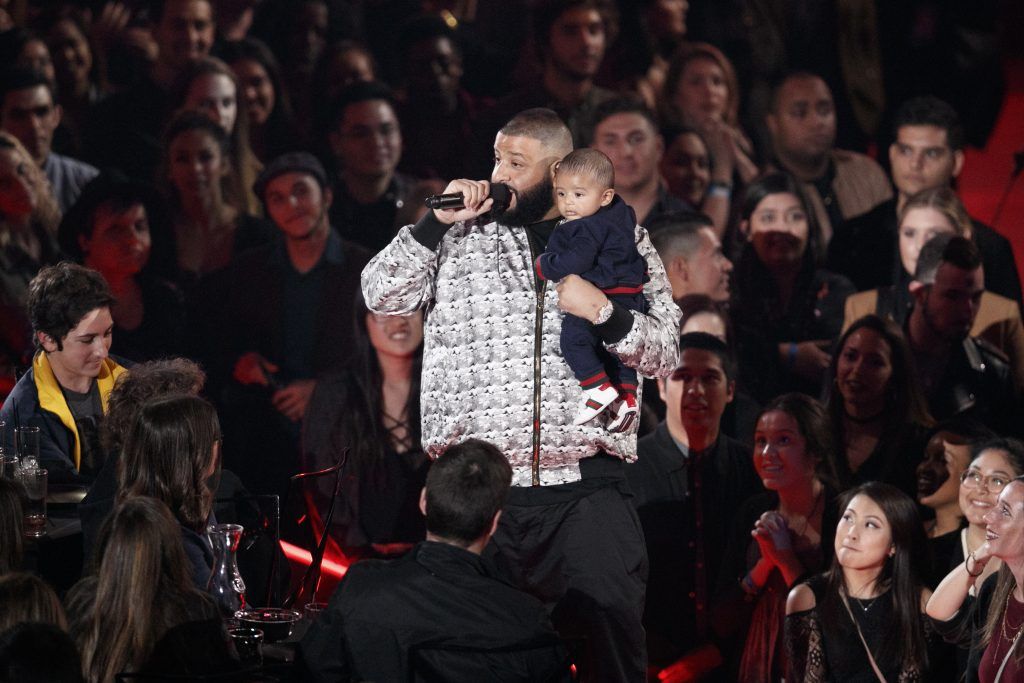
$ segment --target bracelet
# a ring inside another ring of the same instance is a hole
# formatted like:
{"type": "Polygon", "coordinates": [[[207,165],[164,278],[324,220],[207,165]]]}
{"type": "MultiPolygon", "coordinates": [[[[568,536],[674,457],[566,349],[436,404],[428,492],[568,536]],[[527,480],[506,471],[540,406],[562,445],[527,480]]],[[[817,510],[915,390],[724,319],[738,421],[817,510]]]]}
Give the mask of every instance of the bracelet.
{"type": "Polygon", "coordinates": [[[793,368],[796,362],[798,347],[797,343],[791,342],[788,347],[787,356],[787,363],[789,368],[793,368]]]}
{"type": "Polygon", "coordinates": [[[723,197],[727,199],[731,198],[732,192],[732,184],[716,181],[712,181],[708,184],[707,195],[711,196],[723,197]]]}
{"type": "Polygon", "coordinates": [[[597,316],[593,321],[593,325],[599,325],[605,323],[611,318],[614,308],[612,301],[609,299],[606,303],[598,312],[597,316]]]}
{"type": "Polygon", "coordinates": [[[974,560],[977,569],[977,562],[973,551],[971,551],[965,561],[965,570],[970,577],[975,578],[979,576],[983,573],[983,569],[976,573],[972,573],[969,568],[968,563],[970,560],[974,560]]]}

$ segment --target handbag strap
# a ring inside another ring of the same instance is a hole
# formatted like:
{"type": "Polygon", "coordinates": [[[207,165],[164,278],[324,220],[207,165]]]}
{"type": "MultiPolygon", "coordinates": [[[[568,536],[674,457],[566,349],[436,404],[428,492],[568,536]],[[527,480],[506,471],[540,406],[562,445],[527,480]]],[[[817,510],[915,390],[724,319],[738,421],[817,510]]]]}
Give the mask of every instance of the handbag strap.
{"type": "Polygon", "coordinates": [[[869,662],[880,683],[888,683],[877,664],[865,639],[861,630],[860,626],[850,608],[845,595],[845,591],[840,590],[840,597],[845,608],[850,618],[854,625],[858,635],[867,654],[869,662]]]}
{"type": "Polygon", "coordinates": [[[1009,648],[998,670],[994,679],[994,683],[999,683],[999,682],[1011,656],[1013,655],[1017,643],[1021,636],[1022,632],[1024,632],[1024,628],[1018,631],[1009,648]]]}

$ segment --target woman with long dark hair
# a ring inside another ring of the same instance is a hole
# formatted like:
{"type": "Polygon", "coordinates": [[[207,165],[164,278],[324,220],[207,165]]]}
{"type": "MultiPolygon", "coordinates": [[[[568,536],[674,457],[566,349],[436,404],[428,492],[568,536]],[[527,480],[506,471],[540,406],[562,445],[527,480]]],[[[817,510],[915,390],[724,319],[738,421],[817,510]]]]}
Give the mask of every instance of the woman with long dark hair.
{"type": "Polygon", "coordinates": [[[717,635],[733,646],[725,658],[739,666],[736,679],[749,683],[764,683],[780,680],[786,671],[782,637],[786,597],[789,589],[805,576],[824,568],[831,550],[835,526],[834,447],[825,410],[819,402],[805,394],[793,393],[778,397],[767,405],[758,419],[754,437],[753,461],[766,491],[746,501],[737,512],[727,548],[712,617],[717,635]]]}
{"type": "Polygon", "coordinates": [[[841,485],[846,487],[870,480],[885,481],[915,498],[917,491],[917,467],[928,439],[928,431],[933,422],[914,373],[912,352],[900,328],[890,320],[869,314],[849,327],[839,340],[830,364],[826,404],[838,449],[836,463],[841,485]]]}
{"type": "MultiPolygon", "coordinates": [[[[1024,675],[1024,644],[1020,643],[1024,627],[1024,505],[1024,478],[1018,477],[1002,485],[996,504],[985,513],[986,541],[954,568],[936,589],[927,605],[927,611],[937,629],[952,642],[969,643],[971,648],[966,673],[966,681],[986,683],[1021,680],[1024,675]],[[976,598],[971,594],[994,559],[1000,561],[1000,569],[982,582],[976,598]]],[[[1019,451],[1023,446],[1017,442],[1011,447],[1019,451]]],[[[977,485],[988,486],[985,476],[977,485]]]]}
{"type": "Polygon", "coordinates": [[[153,400],[142,408],[124,443],[124,450],[118,464],[119,503],[137,496],[152,496],[167,505],[179,523],[180,533],[191,568],[191,575],[197,588],[205,589],[213,564],[212,548],[204,535],[211,518],[220,470],[220,427],[215,408],[204,399],[191,395],[180,395],[153,400]]]}
{"type": "Polygon", "coordinates": [[[790,591],[786,607],[785,641],[788,661],[785,680],[806,682],[831,681],[931,681],[929,644],[926,639],[924,605],[929,593],[922,585],[920,576],[927,544],[914,501],[893,486],[878,482],[869,482],[844,493],[840,506],[842,516],[836,528],[832,566],[826,573],[817,575],[790,591]]]}
{"type": "Polygon", "coordinates": [[[846,278],[817,267],[821,254],[820,231],[803,189],[793,177],[784,173],[773,173],[761,177],[748,186],[741,207],[740,233],[747,238],[734,271],[734,300],[730,310],[737,332],[742,384],[762,403],[787,390],[817,395],[830,360],[828,349],[841,328],[844,301],[854,288],[846,278]]]}
{"type": "MultiPolygon", "coordinates": [[[[345,469],[341,514],[336,514],[332,533],[344,552],[353,555],[390,552],[392,544],[408,544],[423,539],[425,531],[418,507],[419,493],[425,481],[428,462],[420,444],[420,381],[424,317],[421,311],[405,316],[388,316],[369,313],[359,293],[355,307],[355,349],[347,369],[318,382],[303,423],[302,452],[306,471],[332,466],[344,449],[349,448],[345,469]]],[[[330,493],[325,489],[317,492],[321,500],[330,493]]]]}
{"type": "Polygon", "coordinates": [[[148,496],[134,496],[121,503],[106,524],[101,536],[94,575],[82,579],[70,591],[66,601],[71,633],[82,654],[83,673],[88,683],[107,683],[123,672],[189,676],[233,669],[218,609],[212,600],[193,586],[177,523],[165,504],[148,496]]]}
{"type": "Polygon", "coordinates": [[[21,569],[23,557],[23,519],[24,495],[20,486],[10,479],[0,479],[0,576],[21,569]]]}

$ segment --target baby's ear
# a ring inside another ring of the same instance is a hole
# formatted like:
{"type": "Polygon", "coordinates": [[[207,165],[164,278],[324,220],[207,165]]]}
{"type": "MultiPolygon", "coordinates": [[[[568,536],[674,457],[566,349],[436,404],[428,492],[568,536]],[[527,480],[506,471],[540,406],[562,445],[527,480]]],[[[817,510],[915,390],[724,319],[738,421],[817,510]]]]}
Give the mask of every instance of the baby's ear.
{"type": "Polygon", "coordinates": [[[602,195],[601,206],[608,206],[612,201],[615,195],[615,190],[610,188],[605,190],[602,195]]]}

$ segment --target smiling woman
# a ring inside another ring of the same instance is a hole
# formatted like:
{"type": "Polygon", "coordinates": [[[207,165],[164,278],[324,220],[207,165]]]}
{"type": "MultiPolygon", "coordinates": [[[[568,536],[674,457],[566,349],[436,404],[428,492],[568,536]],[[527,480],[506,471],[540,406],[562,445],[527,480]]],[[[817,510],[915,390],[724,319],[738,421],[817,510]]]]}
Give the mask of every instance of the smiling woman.
{"type": "Polygon", "coordinates": [[[927,611],[935,627],[948,641],[971,646],[966,669],[966,681],[988,683],[996,681],[1020,680],[1024,673],[1024,647],[1019,642],[1024,631],[1024,486],[1020,473],[1019,467],[1024,461],[1024,444],[1012,439],[999,439],[982,444],[979,455],[964,474],[961,487],[961,501],[967,500],[970,519],[979,517],[985,526],[984,541],[947,575],[928,602],[927,611]],[[993,564],[999,565],[998,571],[992,575],[993,564]],[[981,587],[974,598],[975,586],[981,587]]]}

